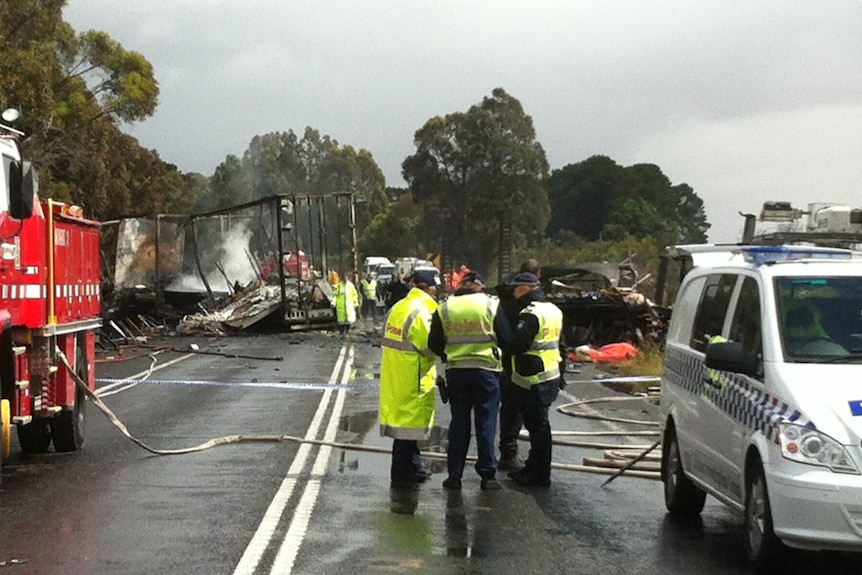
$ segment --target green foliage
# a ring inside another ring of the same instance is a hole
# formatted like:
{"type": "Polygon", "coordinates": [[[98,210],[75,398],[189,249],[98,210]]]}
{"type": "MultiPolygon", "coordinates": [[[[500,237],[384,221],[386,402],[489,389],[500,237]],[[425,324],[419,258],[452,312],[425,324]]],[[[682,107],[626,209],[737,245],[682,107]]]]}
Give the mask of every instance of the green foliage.
{"type": "Polygon", "coordinates": [[[158,103],[158,85],[153,74],[152,66],[140,53],[126,50],[105,32],[92,30],[82,34],[79,39],[78,61],[69,72],[91,83],[88,91],[98,103],[102,113],[123,121],[139,121],[153,114],[158,103]]]}
{"type": "Polygon", "coordinates": [[[360,236],[357,247],[360,254],[369,255],[382,255],[394,259],[400,256],[413,253],[420,254],[426,251],[421,245],[417,234],[420,224],[422,211],[419,205],[413,202],[412,197],[408,194],[390,208],[389,212],[385,214],[378,214],[360,236]]]}
{"type": "Polygon", "coordinates": [[[175,166],[164,163],[156,152],[142,148],[135,139],[120,132],[117,123],[143,120],[152,114],[158,104],[158,86],[150,63],[140,53],[128,51],[104,32],[90,30],[78,36],[61,15],[66,0],[14,0],[0,3],[0,74],[4,80],[0,90],[0,107],[17,106],[25,113],[16,127],[27,134],[24,152],[40,171],[40,196],[83,205],[89,217],[107,219],[132,214],[148,214],[188,209],[201,190],[195,189],[191,193],[175,166]]]}
{"type": "Polygon", "coordinates": [[[568,230],[589,240],[618,239],[628,236],[641,237],[655,237],[662,244],[705,242],[708,227],[702,201],[687,184],[673,185],[657,166],[650,164],[639,164],[628,167],[620,166],[606,156],[594,156],[578,163],[570,164],[553,172],[548,182],[548,190],[554,209],[547,231],[552,236],[563,230],[568,230]]]}
{"type": "MultiPolygon", "coordinates": [[[[664,369],[664,353],[662,349],[655,345],[647,344],[640,348],[638,355],[633,359],[612,365],[614,376],[621,377],[661,376],[664,369]]],[[[634,386],[630,392],[646,392],[648,388],[658,386],[660,382],[639,382],[631,385],[634,386]]]]}
{"type": "Polygon", "coordinates": [[[300,195],[322,193],[349,192],[356,194],[357,202],[365,206],[366,225],[372,218],[388,209],[384,176],[368,150],[357,150],[351,146],[341,147],[337,141],[308,126],[302,138],[292,131],[267,133],[253,137],[241,160],[231,155],[217,167],[212,182],[212,197],[203,199],[218,209],[278,194],[295,194],[300,195]]]}
{"type": "Polygon", "coordinates": [[[548,199],[543,183],[547,176],[548,166],[544,151],[536,139],[531,117],[525,114],[520,102],[498,87],[478,105],[474,105],[465,113],[458,112],[432,118],[413,135],[417,151],[402,163],[402,174],[409,184],[414,197],[423,207],[421,240],[435,252],[443,252],[449,260],[468,262],[477,269],[490,269],[499,253],[501,226],[510,223],[517,234],[525,234],[544,227],[549,213],[548,199]]]}

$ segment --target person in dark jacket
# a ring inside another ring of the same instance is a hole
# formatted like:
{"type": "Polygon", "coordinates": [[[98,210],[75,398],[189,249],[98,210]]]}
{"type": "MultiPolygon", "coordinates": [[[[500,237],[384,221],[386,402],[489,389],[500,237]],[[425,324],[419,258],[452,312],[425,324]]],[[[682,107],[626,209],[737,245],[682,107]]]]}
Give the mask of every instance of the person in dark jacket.
{"type": "Polygon", "coordinates": [[[550,472],[552,439],[548,415],[549,407],[557,397],[562,384],[560,369],[561,360],[559,342],[562,329],[562,312],[555,304],[546,301],[537,276],[526,272],[516,275],[512,283],[514,287],[514,296],[525,304],[519,315],[511,345],[507,347],[512,357],[512,379],[524,424],[530,435],[530,451],[526,464],[521,470],[512,472],[508,475],[519,485],[527,487],[546,487],[550,485],[550,472]]]}
{"type": "MultiPolygon", "coordinates": [[[[498,469],[502,471],[518,471],[523,465],[518,456],[518,439],[523,423],[517,398],[516,386],[512,382],[512,368],[511,355],[503,348],[502,353],[502,362],[503,370],[500,377],[501,397],[501,403],[499,415],[499,447],[500,455],[498,469]]],[[[507,284],[502,284],[496,287],[496,292],[500,300],[500,308],[508,321],[509,325],[513,327],[517,325],[520,312],[529,302],[525,299],[517,299],[514,295],[514,286],[507,284]]],[[[521,263],[518,273],[531,273],[540,278],[540,267],[537,260],[530,258],[521,263]]]]}
{"type": "Polygon", "coordinates": [[[387,311],[396,303],[407,295],[411,288],[410,283],[410,278],[403,279],[399,272],[388,285],[384,299],[385,307],[387,311]]]}

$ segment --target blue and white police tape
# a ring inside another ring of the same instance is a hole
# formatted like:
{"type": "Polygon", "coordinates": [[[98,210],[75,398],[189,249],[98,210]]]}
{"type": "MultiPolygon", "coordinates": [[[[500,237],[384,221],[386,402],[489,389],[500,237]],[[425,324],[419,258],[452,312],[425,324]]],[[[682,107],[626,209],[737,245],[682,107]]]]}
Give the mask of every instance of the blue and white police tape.
{"type": "Polygon", "coordinates": [[[104,384],[129,385],[147,384],[169,386],[183,386],[187,385],[206,386],[241,387],[287,389],[373,389],[379,387],[374,384],[361,383],[347,384],[339,384],[319,382],[230,382],[195,380],[167,380],[98,378],[95,382],[104,384]]]}

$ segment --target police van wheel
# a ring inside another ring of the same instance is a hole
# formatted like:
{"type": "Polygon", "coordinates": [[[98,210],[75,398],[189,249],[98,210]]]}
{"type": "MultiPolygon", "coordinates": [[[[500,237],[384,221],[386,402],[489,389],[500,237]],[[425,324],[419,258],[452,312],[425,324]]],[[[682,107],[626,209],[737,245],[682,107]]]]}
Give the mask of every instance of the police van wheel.
{"type": "Polygon", "coordinates": [[[771,511],[765,478],[761,462],[758,459],[752,462],[751,469],[746,481],[746,490],[744,520],[745,524],[745,550],[749,560],[757,567],[766,567],[777,557],[781,544],[773,530],[771,511]]]}
{"type": "Polygon", "coordinates": [[[674,427],[670,423],[665,432],[662,459],[662,476],[664,484],[664,497],[667,510],[674,515],[686,517],[694,517],[700,514],[703,509],[705,502],[706,493],[690,481],[684,474],[678,443],[674,427]]]}

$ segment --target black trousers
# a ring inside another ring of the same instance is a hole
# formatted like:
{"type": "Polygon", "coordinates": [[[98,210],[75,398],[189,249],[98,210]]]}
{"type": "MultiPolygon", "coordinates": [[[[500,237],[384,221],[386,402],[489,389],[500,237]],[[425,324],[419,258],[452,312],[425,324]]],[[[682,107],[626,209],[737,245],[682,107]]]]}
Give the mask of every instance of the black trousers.
{"type": "Polygon", "coordinates": [[[550,479],[550,469],[552,453],[552,438],[549,420],[549,407],[559,394],[559,384],[557,380],[539,384],[533,385],[528,389],[517,386],[516,394],[520,403],[523,422],[530,435],[530,450],[526,465],[526,471],[530,476],[540,480],[550,479]]]}
{"type": "Polygon", "coordinates": [[[517,388],[511,379],[511,374],[504,371],[500,376],[501,396],[499,431],[499,447],[501,460],[517,457],[518,449],[518,439],[523,423],[517,388]]]}
{"type": "Polygon", "coordinates": [[[420,471],[422,467],[418,442],[414,440],[393,439],[393,443],[390,475],[392,479],[409,475],[420,471]]]}

